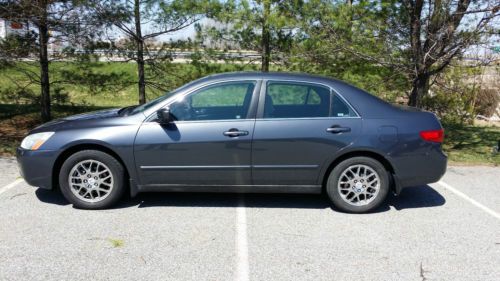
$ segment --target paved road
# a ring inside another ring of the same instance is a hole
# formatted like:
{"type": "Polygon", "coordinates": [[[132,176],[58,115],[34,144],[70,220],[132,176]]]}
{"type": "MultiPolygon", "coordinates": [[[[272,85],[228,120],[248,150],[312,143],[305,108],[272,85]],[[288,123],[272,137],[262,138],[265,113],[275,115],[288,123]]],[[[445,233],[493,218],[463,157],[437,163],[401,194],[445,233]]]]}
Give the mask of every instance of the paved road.
{"type": "Polygon", "coordinates": [[[21,182],[6,191],[4,187],[18,178],[15,162],[0,158],[0,280],[135,280],[139,279],[166,280],[500,280],[500,218],[495,217],[500,211],[500,167],[450,167],[442,181],[452,187],[452,191],[439,184],[406,189],[401,196],[389,198],[388,203],[373,214],[353,215],[332,211],[324,197],[313,195],[248,195],[242,196],[230,194],[143,194],[136,198],[124,200],[115,210],[87,211],[74,209],[57,193],[33,188],[21,182]]]}

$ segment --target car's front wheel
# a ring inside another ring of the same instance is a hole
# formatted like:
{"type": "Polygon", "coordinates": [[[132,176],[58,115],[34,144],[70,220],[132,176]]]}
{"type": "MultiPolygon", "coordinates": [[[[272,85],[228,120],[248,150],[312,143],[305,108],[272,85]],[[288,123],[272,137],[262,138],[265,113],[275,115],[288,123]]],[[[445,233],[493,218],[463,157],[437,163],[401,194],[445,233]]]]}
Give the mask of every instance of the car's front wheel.
{"type": "Polygon", "coordinates": [[[121,197],[125,188],[124,183],[125,172],[123,166],[112,156],[99,150],[83,150],[71,155],[62,165],[59,175],[59,183],[62,193],[66,199],[76,207],[86,209],[97,209],[108,208],[117,202],[121,197]]]}
{"type": "Polygon", "coordinates": [[[335,207],[343,211],[354,213],[363,213],[374,209],[384,201],[389,191],[389,177],[388,173],[383,165],[375,159],[367,157],[354,157],[345,160],[334,167],[328,178],[326,189],[328,196],[335,207]]]}

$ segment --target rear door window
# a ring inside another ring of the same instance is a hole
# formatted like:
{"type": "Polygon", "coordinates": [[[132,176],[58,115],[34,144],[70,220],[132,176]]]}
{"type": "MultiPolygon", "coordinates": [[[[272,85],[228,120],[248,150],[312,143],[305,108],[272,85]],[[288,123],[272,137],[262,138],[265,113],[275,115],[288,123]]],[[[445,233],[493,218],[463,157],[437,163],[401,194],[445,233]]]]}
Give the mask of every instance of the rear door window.
{"type": "Polygon", "coordinates": [[[330,113],[330,89],[326,87],[314,84],[290,82],[268,82],[266,92],[264,111],[264,118],[294,118],[317,117],[328,117],[330,113]]]}

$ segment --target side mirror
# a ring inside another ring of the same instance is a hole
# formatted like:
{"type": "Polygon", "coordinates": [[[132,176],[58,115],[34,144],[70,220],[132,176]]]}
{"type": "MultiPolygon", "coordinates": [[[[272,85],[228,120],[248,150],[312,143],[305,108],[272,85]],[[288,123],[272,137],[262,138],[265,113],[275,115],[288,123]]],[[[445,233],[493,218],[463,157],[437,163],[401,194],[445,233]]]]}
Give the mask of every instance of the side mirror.
{"type": "Polygon", "coordinates": [[[170,112],[170,110],[167,106],[167,108],[162,108],[157,111],[157,115],[158,121],[160,124],[169,124],[173,122],[175,120],[173,116],[170,112]]]}

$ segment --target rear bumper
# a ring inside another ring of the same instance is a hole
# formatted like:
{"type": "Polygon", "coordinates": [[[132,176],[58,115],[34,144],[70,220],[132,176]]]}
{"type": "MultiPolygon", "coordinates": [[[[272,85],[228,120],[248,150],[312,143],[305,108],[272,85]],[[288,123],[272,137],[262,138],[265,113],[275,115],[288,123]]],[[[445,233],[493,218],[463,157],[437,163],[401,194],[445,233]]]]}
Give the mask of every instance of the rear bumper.
{"type": "Polygon", "coordinates": [[[395,171],[396,193],[398,193],[405,187],[424,185],[439,181],[445,173],[447,168],[447,157],[440,148],[435,148],[426,153],[409,155],[398,157],[392,159],[395,171]]]}
{"type": "Polygon", "coordinates": [[[21,175],[28,184],[34,186],[46,189],[53,189],[52,171],[58,152],[51,150],[40,150],[34,151],[30,150],[26,150],[22,148],[17,148],[16,153],[17,160],[19,168],[21,175]]]}

